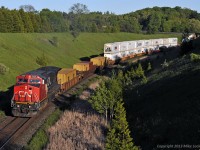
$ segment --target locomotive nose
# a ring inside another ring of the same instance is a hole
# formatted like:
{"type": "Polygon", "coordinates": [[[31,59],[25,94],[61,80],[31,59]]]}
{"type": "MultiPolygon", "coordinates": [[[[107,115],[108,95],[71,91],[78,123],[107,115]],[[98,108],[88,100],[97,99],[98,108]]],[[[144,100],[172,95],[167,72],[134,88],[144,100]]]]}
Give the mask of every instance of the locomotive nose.
{"type": "Polygon", "coordinates": [[[19,87],[18,94],[18,99],[16,96],[16,100],[17,99],[20,101],[31,101],[32,95],[32,87],[28,85],[22,85],[19,87]]]}

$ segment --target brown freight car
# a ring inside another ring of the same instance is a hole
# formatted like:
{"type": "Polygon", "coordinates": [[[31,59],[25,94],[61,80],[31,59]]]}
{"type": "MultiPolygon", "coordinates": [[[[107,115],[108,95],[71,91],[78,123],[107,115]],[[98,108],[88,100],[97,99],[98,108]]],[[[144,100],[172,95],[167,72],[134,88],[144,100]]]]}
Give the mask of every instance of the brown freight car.
{"type": "Polygon", "coordinates": [[[106,60],[105,57],[101,56],[99,56],[97,57],[91,58],[90,60],[93,64],[94,65],[95,65],[100,68],[102,69],[105,65],[106,64],[106,60]]]}
{"type": "Polygon", "coordinates": [[[77,76],[76,71],[75,69],[68,68],[64,68],[62,69],[58,72],[57,77],[58,84],[60,84],[60,91],[62,92],[67,90],[77,83],[79,83],[77,82],[81,79],[79,78],[81,77],[77,76]]]}
{"type": "Polygon", "coordinates": [[[84,78],[90,75],[90,74],[95,72],[96,68],[95,64],[94,66],[92,62],[82,61],[84,62],[80,62],[73,65],[73,69],[76,69],[77,71],[77,75],[82,76],[80,77],[84,78]]]}

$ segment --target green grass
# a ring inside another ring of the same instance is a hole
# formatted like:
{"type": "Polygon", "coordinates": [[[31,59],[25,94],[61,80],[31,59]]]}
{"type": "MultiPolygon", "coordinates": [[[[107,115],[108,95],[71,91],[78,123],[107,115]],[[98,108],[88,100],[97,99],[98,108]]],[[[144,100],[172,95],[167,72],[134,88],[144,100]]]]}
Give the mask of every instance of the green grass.
{"type": "Polygon", "coordinates": [[[62,112],[58,109],[56,109],[46,120],[45,122],[40,128],[34,135],[32,139],[30,140],[28,144],[24,149],[27,150],[36,150],[43,149],[45,147],[49,140],[48,137],[48,128],[50,127],[59,119],[62,112]]]}
{"type": "Polygon", "coordinates": [[[0,91],[5,91],[9,87],[15,83],[16,76],[27,71],[35,69],[40,66],[36,64],[35,60],[37,56],[41,56],[43,52],[45,53],[48,58],[50,62],[48,65],[52,65],[60,67],[71,67],[74,63],[78,62],[81,57],[87,57],[98,54],[103,53],[103,47],[104,43],[130,40],[155,38],[178,37],[180,40],[181,34],[161,34],[147,35],[143,34],[123,33],[81,33],[79,37],[74,41],[72,36],[68,33],[32,33],[28,34],[20,33],[0,33],[0,62],[7,66],[9,68],[9,72],[4,75],[0,75],[0,91]],[[55,47],[48,41],[57,36],[59,45],[55,47]]]}

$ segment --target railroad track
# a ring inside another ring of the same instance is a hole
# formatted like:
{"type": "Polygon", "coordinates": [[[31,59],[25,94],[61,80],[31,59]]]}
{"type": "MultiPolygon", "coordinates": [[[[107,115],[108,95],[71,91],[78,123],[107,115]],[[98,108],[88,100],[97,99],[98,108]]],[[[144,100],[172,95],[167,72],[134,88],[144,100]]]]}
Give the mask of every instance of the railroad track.
{"type": "MultiPolygon", "coordinates": [[[[39,119],[48,108],[52,106],[52,103],[48,103],[48,105],[41,111],[35,116],[31,118],[27,118],[15,117],[8,116],[0,125],[0,150],[7,150],[18,149],[22,149],[20,145],[16,145],[15,141],[22,135],[27,132],[25,131],[30,127],[32,123],[39,119]]],[[[96,76],[95,74],[89,74],[88,76],[76,85],[73,87],[75,87],[78,85],[84,84],[84,83],[86,80],[96,76]]]]}
{"type": "Polygon", "coordinates": [[[32,124],[36,122],[44,115],[46,110],[50,108],[49,107],[53,106],[52,102],[51,104],[50,102],[44,109],[44,110],[40,112],[36,115],[35,116],[30,118],[12,117],[8,116],[5,121],[0,124],[0,150],[6,150],[19,149],[23,149],[23,146],[18,143],[20,141],[18,141],[27,131],[30,127],[33,128],[32,124]]]}
{"type": "Polygon", "coordinates": [[[26,129],[27,125],[27,122],[29,122],[30,118],[26,118],[10,117],[10,116],[5,119],[7,120],[3,120],[5,121],[1,123],[0,130],[0,150],[11,149],[13,148],[11,148],[12,144],[12,141],[21,134],[25,127],[26,129]]]}

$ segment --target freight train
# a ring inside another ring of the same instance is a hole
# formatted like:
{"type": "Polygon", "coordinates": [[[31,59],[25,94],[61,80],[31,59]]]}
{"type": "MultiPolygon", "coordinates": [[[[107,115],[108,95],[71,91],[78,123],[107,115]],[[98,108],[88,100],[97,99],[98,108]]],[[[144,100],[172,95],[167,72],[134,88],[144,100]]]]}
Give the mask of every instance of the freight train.
{"type": "Polygon", "coordinates": [[[160,39],[154,39],[144,40],[126,41],[120,42],[108,43],[104,44],[104,58],[105,56],[109,64],[112,64],[116,62],[116,60],[120,60],[119,59],[123,60],[131,58],[137,56],[145,54],[149,54],[157,52],[159,52],[161,48],[166,48],[170,47],[177,46],[178,42],[178,39],[176,38],[164,38],[160,39]]]}
{"type": "Polygon", "coordinates": [[[57,95],[55,94],[61,93],[67,90],[85,78],[89,76],[94,73],[97,68],[102,69],[105,65],[112,64],[119,59],[126,59],[145,54],[150,54],[154,52],[158,52],[160,47],[164,47],[177,46],[177,38],[168,38],[166,39],[155,39],[147,40],[129,41],[110,43],[106,43],[104,46],[104,57],[102,56],[97,57],[93,58],[88,61],[77,63],[73,65],[73,68],[62,68],[51,66],[43,67],[20,75],[16,77],[16,83],[14,86],[13,98],[11,100],[11,108],[13,116],[27,117],[31,117],[39,111],[51,100],[57,95]]]}
{"type": "Polygon", "coordinates": [[[22,74],[16,77],[16,84],[14,85],[14,89],[13,96],[11,100],[11,108],[13,116],[26,117],[31,117],[35,115],[40,110],[45,107],[48,102],[49,101],[55,98],[56,94],[61,93],[67,90],[85,78],[91,75],[99,67],[103,67],[105,62],[105,58],[103,57],[97,57],[92,59],[88,62],[83,62],[77,63],[73,65],[73,68],[62,68],[51,66],[44,67],[28,72],[22,74]]]}

